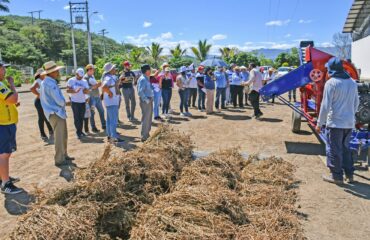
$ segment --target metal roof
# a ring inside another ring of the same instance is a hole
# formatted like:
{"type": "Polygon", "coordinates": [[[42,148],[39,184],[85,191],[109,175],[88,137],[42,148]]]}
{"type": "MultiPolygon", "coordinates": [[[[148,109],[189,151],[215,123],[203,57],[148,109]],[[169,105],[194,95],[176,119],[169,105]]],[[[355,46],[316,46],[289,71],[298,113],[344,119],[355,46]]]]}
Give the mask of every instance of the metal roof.
{"type": "Polygon", "coordinates": [[[357,29],[359,29],[366,18],[370,16],[370,0],[354,0],[354,1],[351,8],[349,12],[342,32],[345,33],[351,33],[357,29]]]}

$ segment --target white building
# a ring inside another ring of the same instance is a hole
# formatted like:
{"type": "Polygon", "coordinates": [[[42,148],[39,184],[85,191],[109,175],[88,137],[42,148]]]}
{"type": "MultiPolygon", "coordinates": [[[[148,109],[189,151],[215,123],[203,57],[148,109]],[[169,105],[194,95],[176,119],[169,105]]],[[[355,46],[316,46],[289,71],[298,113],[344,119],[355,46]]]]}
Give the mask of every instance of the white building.
{"type": "Polygon", "coordinates": [[[370,80],[370,0],[354,0],[354,1],[347,17],[346,22],[343,29],[343,33],[351,33],[353,42],[352,43],[352,61],[355,65],[360,71],[362,80],[370,80]]]}

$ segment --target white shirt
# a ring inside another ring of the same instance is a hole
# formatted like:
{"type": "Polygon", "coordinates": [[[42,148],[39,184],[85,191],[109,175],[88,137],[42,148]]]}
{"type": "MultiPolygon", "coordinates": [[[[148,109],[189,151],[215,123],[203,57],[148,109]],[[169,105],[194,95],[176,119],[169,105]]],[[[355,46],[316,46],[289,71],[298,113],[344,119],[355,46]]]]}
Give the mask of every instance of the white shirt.
{"type": "Polygon", "coordinates": [[[113,95],[110,99],[109,95],[105,92],[104,91],[103,99],[105,106],[113,106],[117,105],[118,107],[119,103],[120,96],[116,91],[116,78],[113,76],[109,74],[108,74],[103,78],[103,82],[102,86],[108,86],[113,95]]]}
{"type": "Polygon", "coordinates": [[[33,88],[36,84],[38,84],[38,88],[36,88],[36,90],[39,94],[40,92],[40,91],[42,80],[39,78],[37,78],[32,85],[33,88]]]}
{"type": "Polygon", "coordinates": [[[259,91],[263,86],[263,78],[262,73],[255,68],[250,71],[249,81],[246,83],[250,85],[250,89],[255,91],[259,92],[259,91]]]}
{"type": "Polygon", "coordinates": [[[188,77],[189,81],[188,88],[196,88],[198,87],[197,82],[196,76],[194,72],[193,74],[192,71],[188,77]]]}
{"type": "Polygon", "coordinates": [[[70,94],[71,100],[72,102],[79,103],[85,103],[86,100],[85,95],[83,92],[84,89],[89,89],[89,86],[86,80],[83,79],[79,80],[78,81],[76,77],[73,77],[69,79],[67,83],[67,86],[74,90],[76,90],[81,89],[76,93],[72,93],[70,94]]]}

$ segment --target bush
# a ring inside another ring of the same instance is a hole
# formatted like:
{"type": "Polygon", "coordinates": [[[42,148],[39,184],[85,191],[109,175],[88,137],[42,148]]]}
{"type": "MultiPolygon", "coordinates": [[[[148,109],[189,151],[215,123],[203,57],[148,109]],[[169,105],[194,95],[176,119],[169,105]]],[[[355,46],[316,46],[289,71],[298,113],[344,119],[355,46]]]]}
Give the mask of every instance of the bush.
{"type": "Polygon", "coordinates": [[[14,68],[10,67],[9,66],[6,70],[6,77],[13,77],[15,86],[18,87],[20,87],[22,84],[22,72],[14,68]]]}

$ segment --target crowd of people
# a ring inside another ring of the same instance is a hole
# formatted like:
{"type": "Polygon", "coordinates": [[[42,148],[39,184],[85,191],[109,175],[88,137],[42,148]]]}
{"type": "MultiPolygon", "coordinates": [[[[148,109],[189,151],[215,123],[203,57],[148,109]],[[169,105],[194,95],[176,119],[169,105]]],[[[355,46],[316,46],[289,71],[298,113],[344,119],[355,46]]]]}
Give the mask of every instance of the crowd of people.
{"type": "MultiPolygon", "coordinates": [[[[248,67],[231,64],[229,68],[200,66],[195,69],[194,65],[180,67],[178,71],[171,71],[169,64],[165,63],[158,69],[153,69],[147,64],[142,65],[140,70],[141,74],[136,74],[132,71],[130,62],[124,60],[122,73],[118,74],[117,65],[106,62],[100,82],[95,79],[95,66],[90,64],[83,68],[76,69],[74,77],[68,79],[66,89],[73,114],[76,137],[82,140],[89,132],[89,124],[93,133],[99,133],[95,120],[95,113],[98,112],[102,129],[106,132],[108,143],[119,143],[124,141],[116,131],[119,124],[119,110],[124,101],[127,119],[132,122],[139,122],[135,117],[136,100],[135,85],[141,110],[141,141],[146,141],[150,136],[152,121],[162,121],[170,119],[174,106],[171,102],[173,90],[176,86],[180,99],[179,108],[181,117],[192,117],[190,109],[194,108],[207,114],[216,114],[229,106],[240,109],[249,104],[253,107],[255,119],[259,119],[263,114],[259,107],[260,101],[260,90],[265,84],[275,80],[275,74],[273,68],[265,72],[252,63],[248,67]]],[[[61,167],[69,164],[75,159],[68,155],[67,146],[68,137],[67,130],[67,117],[66,110],[67,102],[59,85],[60,71],[63,67],[58,65],[53,61],[49,61],[36,71],[35,81],[30,90],[35,96],[34,104],[38,115],[38,124],[41,138],[45,141],[53,141],[55,148],[55,165],[61,167]],[[49,137],[45,133],[44,125],[47,126],[49,137]]],[[[7,64],[0,62],[0,178],[1,192],[11,194],[19,193],[23,190],[13,185],[20,179],[9,176],[9,158],[16,149],[16,126],[18,119],[17,105],[19,100],[12,76],[5,78],[7,64]]],[[[340,109],[335,112],[351,110],[352,115],[348,115],[348,123],[339,134],[348,141],[356,105],[351,103],[352,108],[340,109]]],[[[320,127],[331,116],[328,112],[331,108],[326,101],[329,94],[325,91],[319,122],[320,127]]],[[[347,168],[349,177],[353,177],[352,163],[347,168]]],[[[333,173],[333,177],[324,180],[335,182],[339,177],[333,173]]],[[[342,146],[330,147],[329,143],[329,148],[337,152],[342,146]]],[[[353,100],[358,92],[353,90],[353,100]]],[[[337,71],[335,76],[342,77],[337,71]]],[[[349,96],[343,96],[343,102],[349,96]]],[[[331,153],[331,162],[335,162],[331,153]]],[[[331,129],[330,133],[338,134],[331,129]]],[[[343,160],[339,160],[338,164],[342,164],[343,160]]]]}

